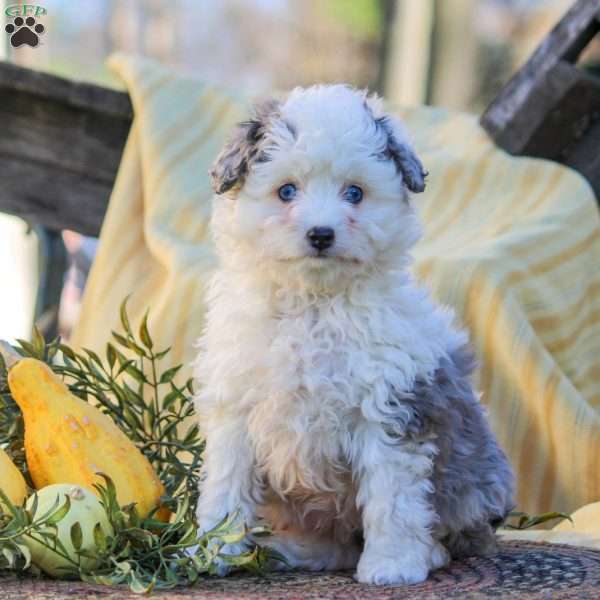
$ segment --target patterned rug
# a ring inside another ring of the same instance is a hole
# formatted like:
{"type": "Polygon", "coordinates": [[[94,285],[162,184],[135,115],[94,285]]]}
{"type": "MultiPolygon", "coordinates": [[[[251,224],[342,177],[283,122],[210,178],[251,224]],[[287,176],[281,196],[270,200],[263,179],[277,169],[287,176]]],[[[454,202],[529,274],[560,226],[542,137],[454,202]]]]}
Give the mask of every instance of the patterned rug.
{"type": "MultiPolygon", "coordinates": [[[[156,593],[151,596],[165,600],[193,599],[244,600],[358,599],[389,600],[444,600],[458,598],[469,600],[511,598],[527,600],[573,599],[586,600],[600,599],[600,551],[561,545],[513,541],[501,543],[501,550],[496,556],[488,558],[473,558],[454,563],[447,569],[436,572],[423,584],[406,587],[379,587],[357,584],[350,573],[312,574],[308,573],[271,574],[264,577],[245,575],[233,575],[223,579],[210,578],[193,588],[156,593]]],[[[140,597],[129,593],[123,588],[110,588],[79,583],[10,578],[0,581],[0,599],[5,600],[57,600],[77,598],[102,598],[106,600],[128,600],[140,597]]]]}

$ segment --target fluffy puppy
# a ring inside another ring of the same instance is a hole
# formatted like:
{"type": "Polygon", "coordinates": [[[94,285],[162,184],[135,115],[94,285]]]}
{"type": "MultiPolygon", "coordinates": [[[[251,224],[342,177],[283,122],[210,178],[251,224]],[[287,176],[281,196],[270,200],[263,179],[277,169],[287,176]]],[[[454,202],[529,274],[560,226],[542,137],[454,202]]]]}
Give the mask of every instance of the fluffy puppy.
{"type": "Polygon", "coordinates": [[[344,85],[295,89],[284,101],[269,101],[256,107],[253,119],[240,123],[210,172],[216,194],[211,226],[220,264],[209,285],[207,320],[195,371],[201,387],[196,404],[206,445],[203,479],[197,513],[201,531],[209,530],[230,512],[250,524],[267,520],[275,532],[267,543],[284,555],[290,567],[315,570],[355,568],[358,581],[379,584],[417,583],[426,579],[430,571],[446,565],[452,556],[493,551],[495,527],[512,507],[513,479],[509,463],[493,437],[471,382],[473,361],[465,334],[452,326],[452,313],[435,305],[409,274],[410,250],[420,236],[420,225],[408,193],[424,191],[425,174],[398,121],[381,110],[379,100],[344,85]]]}

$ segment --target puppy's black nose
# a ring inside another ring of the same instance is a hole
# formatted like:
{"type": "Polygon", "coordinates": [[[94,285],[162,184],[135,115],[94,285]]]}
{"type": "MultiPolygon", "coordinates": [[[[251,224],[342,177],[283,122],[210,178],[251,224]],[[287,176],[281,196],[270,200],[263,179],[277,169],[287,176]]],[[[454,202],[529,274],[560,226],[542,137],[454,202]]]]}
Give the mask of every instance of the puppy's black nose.
{"type": "Polygon", "coordinates": [[[312,227],[306,234],[311,245],[318,250],[323,250],[329,248],[333,244],[335,237],[335,233],[333,229],[329,227],[312,227]]]}

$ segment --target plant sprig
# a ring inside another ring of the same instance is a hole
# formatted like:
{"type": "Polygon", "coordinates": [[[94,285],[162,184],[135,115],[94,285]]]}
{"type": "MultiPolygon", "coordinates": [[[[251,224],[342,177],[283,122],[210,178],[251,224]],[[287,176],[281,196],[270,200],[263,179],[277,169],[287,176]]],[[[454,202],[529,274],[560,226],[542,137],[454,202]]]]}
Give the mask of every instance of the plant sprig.
{"type": "Polygon", "coordinates": [[[147,593],[155,589],[166,589],[196,583],[201,576],[214,573],[219,562],[224,561],[239,568],[261,571],[269,557],[266,550],[256,546],[237,556],[220,554],[224,544],[242,542],[250,534],[259,536],[266,533],[265,528],[257,527],[249,530],[232,515],[198,538],[196,524],[190,517],[190,506],[187,498],[179,498],[177,512],[169,524],[151,518],[141,519],[134,504],[122,507],[118,504],[115,486],[109,477],[102,475],[104,483],[95,486],[115,535],[107,535],[98,522],[93,530],[95,547],[93,551],[82,549],[82,529],[78,521],[70,528],[70,539],[76,551],[75,557],[68,552],[57,533],[57,525],[69,512],[70,504],[68,496],[61,505],[58,498],[52,507],[42,515],[38,515],[35,497],[31,509],[14,506],[0,489],[0,500],[9,510],[0,514],[0,574],[3,570],[20,571],[31,567],[31,554],[24,538],[30,538],[63,558],[69,565],[62,568],[63,577],[108,585],[126,584],[135,593],[147,593]],[[94,559],[90,564],[81,558],[94,559]],[[93,568],[85,567],[93,563],[93,568]]]}
{"type": "MultiPolygon", "coordinates": [[[[177,377],[182,365],[161,370],[160,365],[171,349],[157,350],[148,330],[148,312],[143,318],[136,337],[130,324],[125,299],[120,309],[122,332],[112,332],[113,341],[106,344],[104,361],[95,351],[85,349],[78,353],[59,339],[47,343],[36,329],[32,341],[19,340],[15,349],[21,356],[32,357],[45,362],[62,377],[72,393],[85,400],[95,404],[112,419],[146,456],[162,479],[168,494],[167,503],[184,493],[194,505],[198,494],[199,474],[204,446],[194,415],[192,378],[177,384],[177,377]]],[[[11,396],[6,380],[6,366],[3,361],[0,365],[0,445],[6,446],[18,465],[26,469],[22,447],[24,430],[20,411],[11,396]]]]}
{"type": "MultiPolygon", "coordinates": [[[[108,477],[97,489],[115,534],[109,537],[98,527],[95,531],[97,568],[90,573],[74,562],[71,574],[83,580],[109,584],[126,583],[133,591],[146,593],[153,589],[165,589],[194,583],[204,574],[214,573],[219,560],[243,568],[261,572],[267,560],[267,551],[250,543],[248,551],[237,556],[219,555],[223,544],[240,542],[248,536],[266,534],[265,528],[248,529],[232,514],[198,540],[195,513],[204,444],[194,417],[192,379],[179,382],[181,365],[167,368],[161,366],[171,348],[157,349],[148,329],[148,313],[143,317],[136,334],[130,323],[125,299],[120,308],[121,332],[112,332],[113,342],[107,342],[104,359],[88,348],[79,353],[58,338],[48,343],[36,329],[32,341],[20,340],[14,349],[21,357],[32,357],[47,363],[65,382],[72,393],[96,406],[110,417],[149,460],[165,485],[166,495],[162,502],[175,514],[169,523],[160,522],[151,515],[142,520],[134,505],[118,506],[114,485],[108,477]]],[[[47,518],[38,519],[31,511],[10,505],[6,497],[1,494],[2,502],[11,509],[0,516],[0,571],[28,569],[31,563],[27,548],[19,540],[24,535],[32,536],[55,552],[65,554],[47,518]]],[[[5,448],[31,485],[24,454],[24,427],[21,412],[11,395],[7,382],[7,367],[0,353],[0,447],[5,448]]],[[[74,548],[78,547],[81,532],[71,531],[74,548]]]]}
{"type": "Polygon", "coordinates": [[[572,522],[571,518],[567,513],[553,511],[540,514],[541,515],[530,515],[524,512],[514,511],[509,514],[508,517],[513,522],[507,522],[503,525],[505,529],[518,530],[526,530],[558,519],[562,520],[567,519],[572,522]]]}

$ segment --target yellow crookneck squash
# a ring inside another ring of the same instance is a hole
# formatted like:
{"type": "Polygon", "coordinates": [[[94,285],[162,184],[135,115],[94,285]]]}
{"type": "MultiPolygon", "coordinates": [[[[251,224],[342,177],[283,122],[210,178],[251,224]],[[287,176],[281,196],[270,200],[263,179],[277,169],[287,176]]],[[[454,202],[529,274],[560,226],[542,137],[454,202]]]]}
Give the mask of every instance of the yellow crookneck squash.
{"type": "MultiPolygon", "coordinates": [[[[6,452],[0,448],[0,488],[8,498],[13,505],[18,506],[22,505],[27,495],[27,485],[21,473],[11,460],[6,452]]],[[[0,512],[6,510],[0,498],[0,512]]]]}
{"type": "MultiPolygon", "coordinates": [[[[95,492],[93,484],[105,482],[97,473],[103,473],[109,476],[115,484],[118,500],[121,505],[136,503],[140,516],[145,516],[160,504],[160,498],[164,491],[164,487],[147,459],[107,415],[101,413],[98,409],[73,395],[55,373],[43,362],[30,358],[25,358],[16,363],[9,371],[8,380],[11,393],[23,413],[25,428],[25,447],[27,463],[31,477],[37,489],[53,484],[62,483],[81,485],[95,492]]],[[[157,518],[165,519],[169,512],[162,508],[157,518]]]]}

